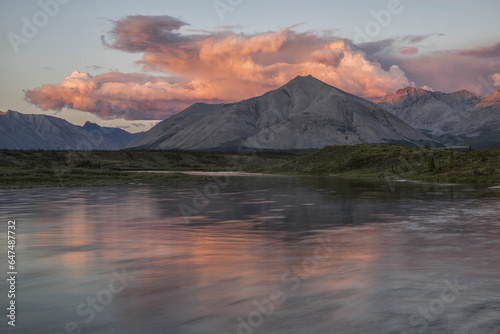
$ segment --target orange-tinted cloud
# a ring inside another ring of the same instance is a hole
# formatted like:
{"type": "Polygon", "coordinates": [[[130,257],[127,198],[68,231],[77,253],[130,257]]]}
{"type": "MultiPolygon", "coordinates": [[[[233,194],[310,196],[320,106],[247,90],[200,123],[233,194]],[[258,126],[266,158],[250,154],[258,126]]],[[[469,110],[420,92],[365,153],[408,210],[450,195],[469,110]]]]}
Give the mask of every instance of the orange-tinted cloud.
{"type": "Polygon", "coordinates": [[[494,73],[492,76],[493,82],[494,80],[494,85],[496,86],[500,86],[500,73],[494,73]]]}
{"type": "Polygon", "coordinates": [[[154,77],[138,74],[106,73],[93,77],[86,73],[75,72],[60,84],[46,85],[25,92],[27,100],[45,110],[52,109],[59,110],[66,107],[93,113],[103,118],[120,117],[130,119],[161,119],[196,102],[231,102],[259,95],[284,84],[298,75],[312,75],[336,87],[367,98],[378,97],[412,84],[398,66],[390,66],[385,69],[377,62],[368,59],[365,52],[360,50],[348,40],[310,32],[300,33],[288,28],[281,31],[250,35],[236,34],[229,31],[198,34],[191,34],[181,31],[186,23],[168,16],[130,16],[114,22],[114,27],[107,37],[102,37],[103,44],[107,47],[131,53],[143,53],[143,58],[138,62],[147,71],[165,72],[176,77],[154,77]]]}
{"type": "Polygon", "coordinates": [[[403,55],[413,55],[418,53],[419,51],[420,50],[416,47],[403,47],[399,49],[399,53],[403,55]]]}
{"type": "Polygon", "coordinates": [[[174,78],[148,76],[143,74],[125,74],[117,72],[105,73],[94,77],[86,73],[75,71],[60,84],[47,84],[26,92],[26,98],[44,110],[60,110],[65,107],[93,113],[104,119],[120,118],[131,119],[163,119],[189,106],[193,101],[208,102],[219,102],[216,97],[209,98],[211,89],[204,84],[194,80],[190,83],[176,82],[174,78]]]}

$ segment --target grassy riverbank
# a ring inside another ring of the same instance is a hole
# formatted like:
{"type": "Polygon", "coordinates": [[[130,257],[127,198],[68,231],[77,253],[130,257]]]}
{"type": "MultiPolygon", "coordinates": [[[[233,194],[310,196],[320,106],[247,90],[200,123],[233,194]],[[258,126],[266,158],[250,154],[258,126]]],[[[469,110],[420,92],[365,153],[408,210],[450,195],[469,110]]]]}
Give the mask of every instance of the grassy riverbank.
{"type": "Polygon", "coordinates": [[[203,177],[180,174],[152,174],[135,172],[140,170],[203,171],[253,170],[281,164],[295,158],[301,154],[289,153],[259,153],[253,155],[249,153],[223,152],[157,151],[24,151],[0,150],[0,188],[17,188],[71,186],[86,186],[137,183],[160,183],[203,179],[203,177]]]}
{"type": "Polygon", "coordinates": [[[333,175],[344,176],[393,177],[436,182],[479,183],[500,183],[500,149],[494,149],[457,151],[451,150],[422,148],[386,145],[356,145],[352,146],[329,146],[319,151],[276,166],[264,169],[263,172],[272,173],[306,175],[333,175]]]}
{"type": "Polygon", "coordinates": [[[500,149],[459,151],[387,145],[355,145],[353,146],[330,146],[314,153],[260,152],[255,154],[232,152],[159,151],[21,151],[0,150],[0,187],[33,187],[78,186],[141,183],[160,183],[203,179],[203,177],[180,174],[166,174],[136,173],[142,170],[197,171],[239,171],[297,175],[323,175],[383,177],[389,177],[438,182],[479,183],[500,184],[500,149]]]}

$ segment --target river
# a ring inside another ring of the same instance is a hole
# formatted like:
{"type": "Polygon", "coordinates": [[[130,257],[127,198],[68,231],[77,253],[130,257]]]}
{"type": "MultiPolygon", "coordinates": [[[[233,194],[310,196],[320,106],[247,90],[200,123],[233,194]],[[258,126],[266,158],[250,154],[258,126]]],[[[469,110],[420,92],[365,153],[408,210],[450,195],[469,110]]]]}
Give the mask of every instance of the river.
{"type": "MultiPolygon", "coordinates": [[[[267,334],[378,333],[500,333],[500,189],[468,185],[442,185],[392,180],[353,179],[332,177],[234,176],[211,174],[214,180],[162,185],[136,185],[81,188],[2,190],[0,196],[2,254],[6,254],[7,220],[16,220],[16,259],[17,263],[16,304],[16,328],[9,327],[4,314],[0,331],[16,333],[127,333],[208,334],[259,333],[267,334]]],[[[0,291],[4,302],[8,287],[4,279],[0,291]]],[[[0,261],[2,271],[7,272],[7,259],[5,255],[0,261]]],[[[1,306],[6,315],[7,301],[1,306]]]]}

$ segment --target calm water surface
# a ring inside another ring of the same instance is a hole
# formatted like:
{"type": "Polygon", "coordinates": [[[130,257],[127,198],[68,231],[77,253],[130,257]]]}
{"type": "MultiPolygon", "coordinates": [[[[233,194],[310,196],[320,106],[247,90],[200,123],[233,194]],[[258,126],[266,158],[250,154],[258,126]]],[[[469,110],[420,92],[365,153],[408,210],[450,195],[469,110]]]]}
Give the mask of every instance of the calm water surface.
{"type": "MultiPolygon", "coordinates": [[[[0,191],[1,244],[6,254],[6,225],[8,219],[17,219],[17,327],[13,329],[6,325],[6,280],[1,282],[2,318],[0,333],[125,333],[209,334],[256,333],[276,334],[335,333],[500,333],[500,191],[481,187],[331,178],[258,176],[221,178],[207,187],[207,182],[152,186],[136,185],[96,188],[16,190],[0,191]],[[180,212],[190,215],[186,220],[180,212]],[[209,199],[201,195],[208,191],[209,199]]],[[[7,265],[3,255],[0,264],[5,276],[7,265]]]]}

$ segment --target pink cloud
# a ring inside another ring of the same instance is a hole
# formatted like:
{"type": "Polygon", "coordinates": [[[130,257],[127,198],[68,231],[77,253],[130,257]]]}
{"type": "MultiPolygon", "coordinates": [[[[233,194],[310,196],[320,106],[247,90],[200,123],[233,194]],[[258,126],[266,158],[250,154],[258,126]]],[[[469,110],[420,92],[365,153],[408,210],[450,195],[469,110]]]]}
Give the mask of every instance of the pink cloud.
{"type": "Polygon", "coordinates": [[[410,80],[417,86],[429,86],[439,91],[450,92],[466,89],[473,92],[490,95],[493,89],[493,80],[490,82],[491,73],[500,73],[500,58],[496,54],[499,43],[470,49],[437,51],[424,53],[420,52],[425,47],[419,47],[419,53],[409,57],[398,52],[400,48],[399,44],[406,41],[406,38],[395,38],[374,42],[370,44],[361,45],[368,54],[368,59],[379,62],[385,68],[395,65],[399,66],[410,80]]]}
{"type": "Polygon", "coordinates": [[[418,53],[419,51],[420,50],[416,47],[403,47],[399,49],[399,53],[403,55],[413,55],[418,53]]]}
{"type": "Polygon", "coordinates": [[[366,55],[348,40],[312,32],[300,33],[289,28],[278,31],[252,35],[236,34],[228,31],[206,34],[190,34],[180,30],[188,24],[168,16],[130,16],[114,22],[114,27],[107,37],[102,37],[103,44],[107,47],[131,53],[143,53],[142,60],[138,61],[144,70],[168,73],[176,77],[151,77],[141,74],[125,74],[114,72],[102,74],[93,77],[85,73],[75,72],[59,84],[45,85],[25,92],[27,100],[45,110],[69,108],[90,112],[104,118],[120,117],[130,119],[161,119],[172,113],[180,110],[195,102],[230,102],[253,97],[280,86],[299,75],[312,75],[336,87],[367,98],[379,97],[412,84],[399,66],[390,66],[385,70],[378,62],[369,60],[366,55]]]}
{"type": "Polygon", "coordinates": [[[248,35],[235,33],[228,30],[198,34],[191,34],[185,22],[169,16],[130,16],[114,22],[114,27],[102,41],[104,46],[125,52],[142,54],[142,59],[138,61],[144,71],[156,73],[156,77],[140,73],[121,73],[114,71],[93,76],[86,73],[75,72],[59,84],[48,84],[25,92],[27,100],[40,108],[57,110],[68,108],[89,112],[104,118],[149,119],[162,119],[196,102],[220,103],[237,101],[259,95],[284,84],[298,75],[312,75],[327,83],[354,94],[367,98],[375,98],[389,94],[404,86],[430,86],[437,90],[450,91],[465,89],[477,92],[488,92],[492,87],[484,87],[490,76],[498,86],[500,69],[500,43],[473,49],[444,51],[424,54],[419,53],[421,46],[408,46],[442,34],[413,35],[373,42],[358,46],[346,39],[335,37],[331,33],[299,32],[290,27],[279,31],[248,35]]]}
{"type": "Polygon", "coordinates": [[[466,50],[453,50],[437,52],[429,54],[425,54],[413,57],[393,57],[388,61],[392,64],[398,64],[408,77],[418,86],[428,85],[439,91],[451,92],[466,89],[473,92],[491,95],[491,84],[487,82],[492,73],[500,72],[500,60],[496,57],[486,57],[486,53],[477,50],[492,50],[488,47],[484,48],[472,49],[470,53],[466,50]]]}
{"type": "Polygon", "coordinates": [[[60,110],[65,107],[92,113],[104,119],[118,118],[133,119],[163,119],[192,104],[193,99],[203,102],[213,101],[217,99],[206,99],[204,91],[206,87],[195,82],[189,84],[179,83],[171,83],[170,78],[162,77],[153,77],[140,74],[125,74],[114,72],[102,74],[94,77],[86,73],[75,71],[60,84],[48,84],[26,92],[26,98],[44,110],[60,110]]]}
{"type": "Polygon", "coordinates": [[[494,85],[496,86],[500,86],[500,73],[494,73],[492,76],[493,82],[494,80],[494,85]]]}

